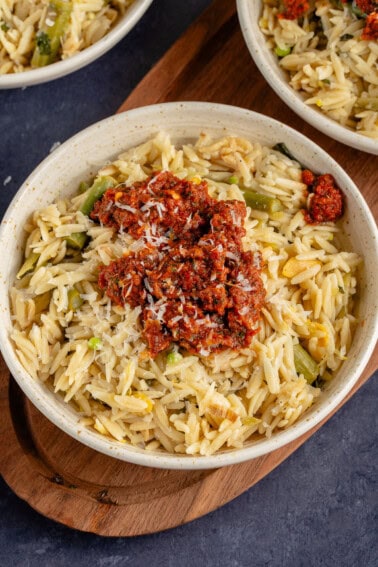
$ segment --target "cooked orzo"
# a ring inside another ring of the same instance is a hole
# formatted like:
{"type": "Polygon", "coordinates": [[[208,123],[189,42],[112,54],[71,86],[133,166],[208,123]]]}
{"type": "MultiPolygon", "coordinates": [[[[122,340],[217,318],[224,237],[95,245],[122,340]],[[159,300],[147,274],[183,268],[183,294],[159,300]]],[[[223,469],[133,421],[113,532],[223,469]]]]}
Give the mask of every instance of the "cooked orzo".
{"type": "Polygon", "coordinates": [[[343,210],[343,195],[331,175],[313,174],[292,158],[283,143],[271,148],[231,135],[216,140],[203,133],[196,142],[175,146],[166,133],[122,153],[115,161],[107,164],[70,199],[59,200],[35,212],[26,227],[25,259],[11,290],[13,324],[12,339],[19,360],[33,379],[42,381],[76,409],[80,422],[104,435],[146,449],[209,456],[220,450],[242,447],[244,443],[289,427],[315,402],[325,381],[330,381],[349,351],[356,322],[354,307],[360,258],[343,244],[341,223],[336,222],[343,210]]]}
{"type": "Polygon", "coordinates": [[[109,31],[135,0],[112,0],[108,1],[100,0],[0,0],[0,74],[16,73],[47,65],[59,60],[67,59],[90,46],[106,35],[109,31]]]}
{"type": "Polygon", "coordinates": [[[268,44],[278,58],[280,66],[287,72],[290,85],[302,94],[307,104],[319,109],[330,118],[349,128],[374,139],[378,139],[378,2],[374,0],[313,0],[309,1],[289,0],[263,0],[263,8],[259,24],[260,28],[267,38],[268,44]]]}

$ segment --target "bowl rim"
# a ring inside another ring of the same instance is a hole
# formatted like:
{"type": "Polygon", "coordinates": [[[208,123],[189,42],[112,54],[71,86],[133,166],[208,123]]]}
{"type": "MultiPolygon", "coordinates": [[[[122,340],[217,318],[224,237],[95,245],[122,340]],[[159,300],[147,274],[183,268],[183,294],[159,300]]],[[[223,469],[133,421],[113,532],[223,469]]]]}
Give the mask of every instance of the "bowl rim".
{"type": "MultiPolygon", "coordinates": [[[[49,402],[47,389],[30,377],[17,358],[4,324],[0,326],[0,347],[6,363],[16,381],[27,397],[53,424],[78,441],[102,453],[134,464],[158,468],[190,470],[210,469],[240,463],[269,453],[300,437],[318,424],[331,413],[346,396],[359,378],[373,351],[378,335],[378,312],[375,316],[369,327],[371,334],[366,342],[365,349],[354,364],[350,377],[328,401],[319,406],[311,417],[295,423],[289,428],[276,433],[269,439],[264,438],[240,449],[233,449],[210,456],[193,456],[164,453],[152,453],[113,441],[76,423],[74,428],[69,427],[68,420],[63,418],[67,411],[57,411],[49,402]],[[41,391],[36,396],[35,387],[41,391]]],[[[104,119],[93,124],[70,138],[44,159],[23,183],[13,198],[4,216],[0,229],[0,248],[7,233],[11,228],[11,218],[14,210],[20,207],[22,200],[34,178],[65,154],[66,150],[76,147],[94,134],[98,136],[100,130],[107,127],[111,123],[113,128],[125,124],[145,122],[148,118],[173,114],[179,109],[183,115],[217,113],[220,118],[225,112],[233,119],[248,117],[251,122],[259,121],[268,127],[282,128],[289,134],[291,139],[303,144],[310,151],[316,151],[320,158],[330,161],[335,172],[348,182],[348,191],[357,198],[370,232],[375,238],[374,246],[378,257],[378,231],[371,211],[352,180],[337,162],[311,140],[285,124],[264,115],[245,109],[233,106],[214,103],[189,101],[157,104],[133,109],[104,119]]],[[[7,292],[10,286],[3,282],[7,292]]]]}
{"type": "Polygon", "coordinates": [[[255,10],[257,4],[261,10],[262,0],[257,0],[256,4],[248,0],[236,0],[238,17],[243,36],[251,56],[264,78],[279,97],[297,114],[313,127],[330,137],[350,147],[373,154],[378,156],[378,140],[370,138],[339,124],[336,120],[329,118],[320,110],[306,104],[300,93],[295,91],[282,76],[283,71],[279,66],[275,58],[267,46],[265,37],[259,27],[257,22],[251,21],[250,14],[250,8],[252,4],[255,10]]]}
{"type": "Polygon", "coordinates": [[[95,43],[65,60],[61,60],[43,67],[15,73],[0,75],[0,89],[23,88],[43,83],[57,79],[72,73],[91,63],[107,52],[126,36],[142,17],[154,0],[134,0],[125,13],[108,33],[95,43]]]}

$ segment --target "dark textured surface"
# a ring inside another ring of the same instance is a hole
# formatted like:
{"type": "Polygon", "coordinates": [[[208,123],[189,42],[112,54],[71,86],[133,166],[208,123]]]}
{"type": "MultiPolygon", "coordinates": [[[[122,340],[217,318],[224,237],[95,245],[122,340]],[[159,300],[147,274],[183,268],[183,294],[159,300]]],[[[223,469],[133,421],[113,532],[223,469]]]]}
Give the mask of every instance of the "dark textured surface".
{"type": "MultiPolygon", "coordinates": [[[[377,414],[378,382],[373,377],[328,423],[291,457],[256,486],[224,507],[187,525],[159,534],[129,539],[100,537],[71,530],[44,518],[18,499],[0,479],[0,566],[63,566],[176,566],[292,566],[374,567],[378,565],[377,478],[377,414]]],[[[122,42],[99,60],[69,76],[51,83],[22,90],[0,91],[0,210],[1,216],[21,183],[57,142],[62,142],[83,128],[113,113],[145,74],[199,13],[210,4],[209,0],[156,0],[143,19],[122,42]]]]}

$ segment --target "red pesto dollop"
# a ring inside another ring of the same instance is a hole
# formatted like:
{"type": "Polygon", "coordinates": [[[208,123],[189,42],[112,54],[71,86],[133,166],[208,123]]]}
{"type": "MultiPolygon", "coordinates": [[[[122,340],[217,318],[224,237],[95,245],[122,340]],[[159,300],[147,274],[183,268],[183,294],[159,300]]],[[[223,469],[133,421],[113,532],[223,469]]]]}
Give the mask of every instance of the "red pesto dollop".
{"type": "Polygon", "coordinates": [[[169,172],[155,172],[146,181],[136,183],[130,187],[123,185],[108,190],[96,204],[90,216],[104,225],[129,233],[136,239],[142,239],[142,248],[112,262],[107,266],[100,266],[98,282],[100,288],[118,305],[142,306],[143,335],[152,358],[175,342],[190,352],[205,356],[228,349],[239,349],[248,346],[257,330],[256,324],[260,317],[265,295],[261,274],[261,254],[243,250],[241,238],[246,234],[243,224],[246,214],[245,204],[237,200],[218,201],[209,196],[207,182],[195,183],[180,179],[169,172]]]}
{"type": "Polygon", "coordinates": [[[308,224],[316,224],[324,222],[334,222],[342,216],[344,207],[343,200],[343,195],[341,191],[337,186],[334,177],[330,174],[316,175],[309,170],[303,170],[302,175],[302,181],[308,186],[308,190],[310,194],[309,199],[308,209],[305,213],[305,219],[308,224]]]}

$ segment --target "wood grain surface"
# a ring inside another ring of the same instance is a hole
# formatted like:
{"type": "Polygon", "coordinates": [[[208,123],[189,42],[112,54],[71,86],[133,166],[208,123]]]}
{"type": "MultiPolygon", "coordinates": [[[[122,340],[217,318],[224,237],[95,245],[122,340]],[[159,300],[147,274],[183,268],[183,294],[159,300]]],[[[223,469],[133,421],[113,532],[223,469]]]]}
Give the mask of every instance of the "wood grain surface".
{"type": "MultiPolygon", "coordinates": [[[[271,471],[310,437],[321,424],[294,442],[266,456],[238,465],[207,471],[171,471],[146,468],[121,462],[93,451],[67,436],[41,415],[25,397],[0,358],[0,438],[2,449],[0,456],[0,472],[14,492],[42,514],[67,526],[107,536],[131,536],[159,531],[179,525],[204,515],[238,496],[271,471]]],[[[376,218],[378,214],[378,198],[375,190],[378,180],[378,158],[347,147],[325,136],[306,124],[277,97],[264,80],[251,59],[240,32],[234,1],[216,0],[172,47],[129,96],[118,111],[163,101],[202,100],[232,104],[261,112],[285,122],[314,140],[340,163],[360,188],[376,218]]],[[[378,351],[377,347],[363,374],[348,397],[352,396],[378,367],[378,351]]]]}

